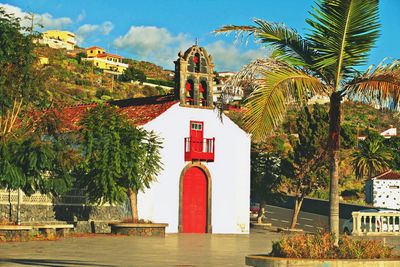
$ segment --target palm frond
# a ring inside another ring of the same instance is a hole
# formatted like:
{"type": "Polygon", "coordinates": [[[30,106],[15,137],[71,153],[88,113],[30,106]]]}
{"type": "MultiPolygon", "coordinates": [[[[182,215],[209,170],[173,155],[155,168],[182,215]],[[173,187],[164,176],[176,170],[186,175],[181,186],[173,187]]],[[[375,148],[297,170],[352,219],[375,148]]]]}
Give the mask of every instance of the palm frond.
{"type": "Polygon", "coordinates": [[[287,61],[293,65],[300,66],[309,65],[313,63],[313,59],[315,52],[309,45],[306,39],[305,39],[295,30],[281,23],[274,23],[259,19],[254,19],[254,23],[258,26],[246,26],[228,25],[214,31],[216,33],[228,33],[235,32],[236,39],[244,40],[253,35],[258,42],[268,45],[270,48],[279,53],[281,59],[287,61]]]}
{"type": "Polygon", "coordinates": [[[369,177],[370,178],[374,175],[376,175],[388,170],[390,168],[390,164],[393,159],[392,153],[384,146],[380,140],[372,140],[366,139],[360,143],[359,149],[352,153],[353,158],[352,162],[353,168],[357,178],[369,177]]]}
{"type": "Polygon", "coordinates": [[[399,110],[400,102],[400,61],[395,61],[389,64],[382,63],[375,67],[371,66],[365,73],[356,77],[344,86],[344,91],[348,96],[351,99],[377,106],[381,108],[387,108],[393,110],[399,110]]]}
{"type": "Polygon", "coordinates": [[[378,19],[379,13],[377,0],[319,0],[311,13],[313,19],[308,19],[307,23],[312,27],[311,32],[308,36],[315,50],[319,52],[316,58],[315,68],[324,70],[330,73],[336,90],[338,90],[340,85],[340,80],[347,77],[354,72],[354,67],[366,62],[368,53],[370,51],[379,35],[379,26],[378,19]]]}
{"type": "MultiPolygon", "coordinates": [[[[246,101],[245,106],[246,111],[244,119],[244,124],[248,131],[252,133],[256,139],[262,138],[271,133],[273,129],[277,127],[282,121],[286,112],[287,105],[290,101],[303,102],[309,98],[316,94],[324,94],[329,91],[320,79],[301,70],[295,68],[281,61],[270,58],[262,61],[257,61],[258,64],[250,65],[252,73],[247,72],[252,78],[248,79],[249,84],[254,90],[246,101]]],[[[249,70],[244,69],[241,73],[245,73],[249,70]]]]}

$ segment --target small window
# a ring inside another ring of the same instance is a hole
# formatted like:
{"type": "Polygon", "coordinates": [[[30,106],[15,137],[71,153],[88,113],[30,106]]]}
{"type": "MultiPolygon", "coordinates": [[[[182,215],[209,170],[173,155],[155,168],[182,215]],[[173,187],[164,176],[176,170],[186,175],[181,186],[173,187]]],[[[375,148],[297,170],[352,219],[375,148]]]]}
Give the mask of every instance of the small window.
{"type": "Polygon", "coordinates": [[[398,186],[393,185],[389,186],[389,189],[399,189],[400,187],[398,186]]]}
{"type": "Polygon", "coordinates": [[[193,122],[191,128],[194,130],[201,130],[202,128],[202,124],[201,123],[197,123],[193,122]]]}

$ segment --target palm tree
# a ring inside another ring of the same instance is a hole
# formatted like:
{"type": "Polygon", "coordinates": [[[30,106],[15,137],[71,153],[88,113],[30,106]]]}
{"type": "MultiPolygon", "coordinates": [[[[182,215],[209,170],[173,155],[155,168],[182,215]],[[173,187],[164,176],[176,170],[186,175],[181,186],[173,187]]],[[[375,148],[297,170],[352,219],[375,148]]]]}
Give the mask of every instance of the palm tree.
{"type": "Polygon", "coordinates": [[[393,159],[392,153],[386,148],[381,140],[377,139],[372,139],[368,138],[360,143],[359,149],[352,154],[353,158],[352,164],[357,178],[361,179],[365,177],[372,178],[372,176],[376,175],[388,170],[393,159]]]}
{"type": "Polygon", "coordinates": [[[261,138],[269,133],[282,122],[287,109],[288,104],[295,101],[303,103],[310,97],[314,95],[326,95],[330,97],[328,148],[330,167],[330,231],[335,237],[337,244],[339,233],[339,200],[338,191],[339,169],[339,144],[341,113],[341,102],[345,96],[350,100],[355,100],[397,110],[400,98],[400,65],[397,61],[390,64],[381,64],[374,68],[370,68],[363,74],[358,72],[355,67],[366,63],[368,54],[379,35],[378,8],[378,0],[317,0],[311,13],[311,18],[306,20],[310,27],[309,33],[304,38],[297,31],[279,23],[274,23],[259,19],[254,20],[255,26],[241,26],[229,25],[216,30],[217,34],[235,32],[237,38],[253,36],[259,42],[273,48],[272,57],[265,59],[260,59],[253,62],[240,71],[228,88],[235,88],[236,81],[246,81],[253,90],[246,102],[247,111],[245,115],[245,125],[255,138],[261,138]]]}

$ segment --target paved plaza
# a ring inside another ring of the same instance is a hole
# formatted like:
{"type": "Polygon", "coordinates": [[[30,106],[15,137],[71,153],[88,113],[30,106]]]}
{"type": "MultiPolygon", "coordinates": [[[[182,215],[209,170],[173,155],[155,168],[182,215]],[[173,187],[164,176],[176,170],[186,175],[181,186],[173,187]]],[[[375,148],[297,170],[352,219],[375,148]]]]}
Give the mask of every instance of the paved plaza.
{"type": "MultiPolygon", "coordinates": [[[[244,261],[246,255],[253,254],[265,254],[271,250],[272,241],[280,239],[283,234],[260,230],[252,230],[251,235],[185,234],[168,234],[165,238],[155,237],[102,236],[64,238],[57,241],[42,241],[20,242],[0,243],[0,266],[49,266],[62,267],[71,266],[75,267],[94,266],[104,267],[119,266],[179,266],[183,267],[196,266],[245,266],[244,261]]],[[[394,247],[400,252],[400,241],[398,237],[386,237],[386,243],[394,247]]]]}
{"type": "Polygon", "coordinates": [[[165,238],[149,237],[144,238],[121,236],[103,236],[72,238],[66,238],[56,241],[43,241],[8,243],[0,243],[0,266],[55,266],[59,267],[70,266],[147,266],[245,266],[244,261],[245,255],[265,253],[271,250],[271,242],[278,239],[282,235],[275,233],[254,230],[250,235],[222,235],[200,234],[169,234],[165,238]]]}

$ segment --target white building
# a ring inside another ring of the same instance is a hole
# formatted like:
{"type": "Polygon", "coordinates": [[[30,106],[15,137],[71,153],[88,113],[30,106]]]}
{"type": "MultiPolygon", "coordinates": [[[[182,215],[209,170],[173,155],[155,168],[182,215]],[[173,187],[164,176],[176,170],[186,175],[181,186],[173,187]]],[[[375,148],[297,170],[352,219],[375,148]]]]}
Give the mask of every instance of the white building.
{"type": "MultiPolygon", "coordinates": [[[[179,96],[179,101],[171,102],[167,101],[160,105],[170,106],[165,111],[143,125],[144,129],[156,131],[164,141],[161,153],[164,169],[159,176],[156,182],[143,194],[138,194],[138,203],[139,217],[156,222],[167,222],[169,225],[166,231],[171,232],[249,233],[250,166],[250,137],[227,117],[223,115],[222,121],[217,111],[213,109],[213,94],[212,90],[213,64],[205,49],[194,45],[184,53],[180,53],[176,65],[176,82],[175,94],[179,96]]],[[[149,106],[154,113],[158,108],[149,106]]]]}
{"type": "Polygon", "coordinates": [[[376,176],[366,181],[365,187],[366,203],[372,203],[374,207],[386,208],[393,209],[400,209],[400,174],[390,170],[382,174],[376,176]]]}
{"type": "MultiPolygon", "coordinates": [[[[213,100],[212,83],[214,77],[212,60],[205,49],[194,45],[184,53],[179,53],[179,57],[175,64],[175,90],[174,94],[163,96],[122,100],[110,102],[110,104],[118,106],[132,121],[136,125],[155,132],[163,139],[161,154],[163,168],[156,181],[143,193],[138,193],[138,206],[139,218],[167,224],[166,233],[228,233],[232,234],[249,233],[250,171],[250,136],[223,114],[221,119],[218,111],[213,108],[213,100]]],[[[78,121],[77,117],[93,105],[82,105],[64,112],[63,114],[72,114],[68,121],[73,123],[78,121]]],[[[64,125],[68,128],[73,128],[73,125],[64,125]]]]}

